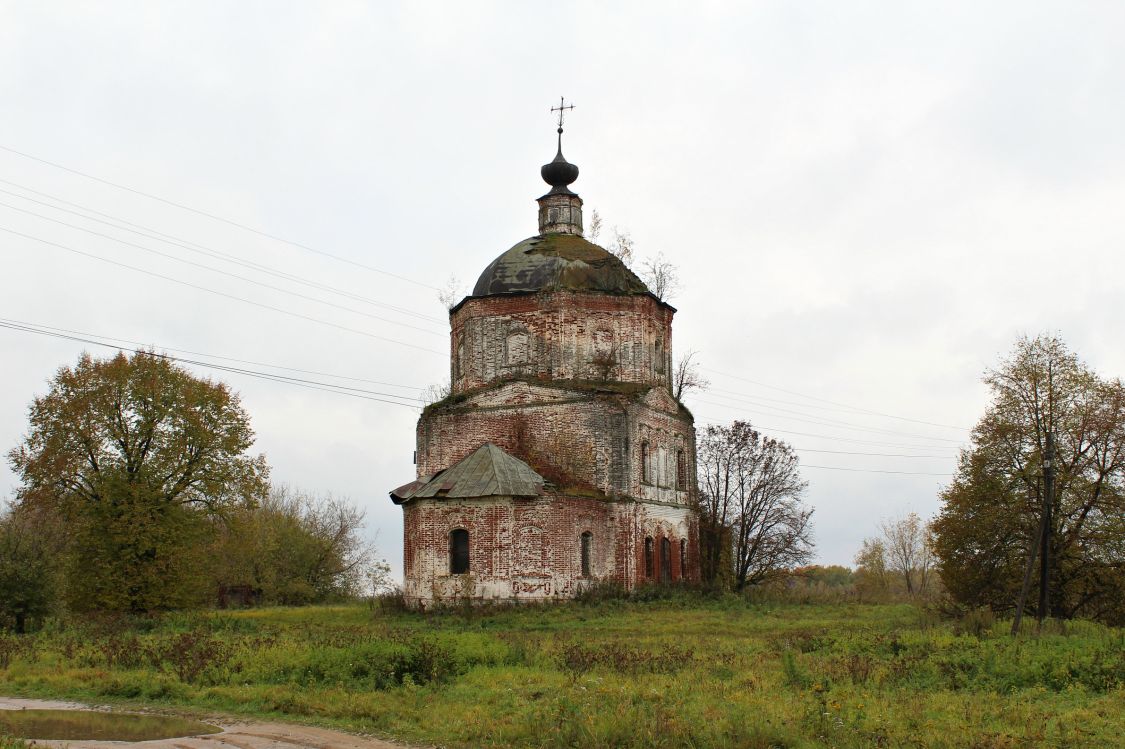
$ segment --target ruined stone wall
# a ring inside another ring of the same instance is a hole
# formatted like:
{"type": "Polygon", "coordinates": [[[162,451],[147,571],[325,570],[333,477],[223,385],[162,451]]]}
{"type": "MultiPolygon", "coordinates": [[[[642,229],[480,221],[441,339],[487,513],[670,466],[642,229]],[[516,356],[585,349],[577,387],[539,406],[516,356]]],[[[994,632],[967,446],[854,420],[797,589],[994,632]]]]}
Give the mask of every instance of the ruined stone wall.
{"type": "Polygon", "coordinates": [[[584,586],[596,580],[612,580],[629,589],[646,582],[698,580],[698,528],[694,513],[687,508],[648,503],[549,494],[535,499],[494,498],[461,500],[445,498],[413,500],[404,505],[405,595],[412,605],[428,605],[436,599],[470,598],[476,600],[547,600],[573,597],[584,586]],[[463,529],[469,532],[469,573],[450,575],[449,540],[452,530],[463,529]],[[582,575],[581,536],[585,531],[591,534],[590,575],[582,575]],[[646,559],[646,539],[651,539],[653,557],[651,570],[646,559]],[[667,558],[661,552],[665,538],[669,540],[667,558]]]}
{"type": "Polygon", "coordinates": [[[454,394],[514,375],[563,380],[609,380],[619,382],[669,384],[671,377],[671,323],[674,310],[646,295],[621,296],[563,291],[523,295],[469,298],[451,315],[451,381],[454,394]]]}
{"type": "Polygon", "coordinates": [[[487,441],[528,462],[550,481],[569,486],[584,486],[612,496],[630,496],[684,505],[689,502],[695,487],[695,458],[694,429],[689,415],[661,388],[652,388],[646,397],[640,394],[628,395],[567,390],[514,382],[478,394],[458,406],[430,411],[419,420],[417,435],[417,473],[420,478],[450,467],[487,441]]]}
{"type": "Polygon", "coordinates": [[[538,498],[434,499],[415,500],[404,505],[404,519],[406,596],[412,603],[427,602],[435,598],[512,599],[542,600],[573,597],[582,584],[600,578],[626,580],[620,572],[619,550],[630,546],[631,538],[623,535],[615,503],[592,498],[549,495],[538,498]],[[469,531],[469,572],[464,575],[450,575],[449,534],[459,528],[469,531]],[[581,533],[591,532],[590,576],[581,575],[581,533]]]}

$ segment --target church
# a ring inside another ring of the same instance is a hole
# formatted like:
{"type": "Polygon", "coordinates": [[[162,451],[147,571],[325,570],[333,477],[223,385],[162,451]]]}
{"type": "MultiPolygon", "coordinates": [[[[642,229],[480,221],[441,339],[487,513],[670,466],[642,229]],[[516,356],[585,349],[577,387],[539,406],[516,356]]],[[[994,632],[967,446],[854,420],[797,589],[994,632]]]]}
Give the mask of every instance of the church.
{"type": "Polygon", "coordinates": [[[450,310],[451,391],[448,397],[427,407],[418,420],[416,435],[416,480],[391,491],[391,500],[403,508],[405,597],[410,605],[424,608],[443,601],[540,601],[570,598],[595,581],[610,581],[628,590],[649,582],[695,581],[699,575],[698,520],[695,508],[695,432],[692,414],[673,397],[672,319],[676,309],[660,299],[615,255],[583,238],[582,198],[570,189],[580,170],[562,156],[560,111],[557,156],[540,171],[550,190],[538,200],[538,234],[515,244],[485,267],[471,293],[450,310]]]}

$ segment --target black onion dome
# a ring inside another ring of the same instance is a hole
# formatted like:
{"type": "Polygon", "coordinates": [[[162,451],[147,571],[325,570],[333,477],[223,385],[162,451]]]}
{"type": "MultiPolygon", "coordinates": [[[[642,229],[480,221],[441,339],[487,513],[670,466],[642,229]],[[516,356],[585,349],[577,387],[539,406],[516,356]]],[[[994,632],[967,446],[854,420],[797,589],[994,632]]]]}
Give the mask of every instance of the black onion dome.
{"type": "Polygon", "coordinates": [[[571,194],[568,186],[577,180],[579,173],[579,169],[577,165],[569,163],[562,154],[561,149],[561,128],[558,150],[555,158],[549,163],[541,167],[541,177],[548,184],[552,186],[550,193],[558,193],[571,194]]]}
{"type": "Polygon", "coordinates": [[[650,294],[648,287],[613,254],[579,236],[570,234],[546,234],[523,240],[494,260],[482,273],[473,290],[473,297],[561,290],[593,292],[620,295],[650,294]]]}

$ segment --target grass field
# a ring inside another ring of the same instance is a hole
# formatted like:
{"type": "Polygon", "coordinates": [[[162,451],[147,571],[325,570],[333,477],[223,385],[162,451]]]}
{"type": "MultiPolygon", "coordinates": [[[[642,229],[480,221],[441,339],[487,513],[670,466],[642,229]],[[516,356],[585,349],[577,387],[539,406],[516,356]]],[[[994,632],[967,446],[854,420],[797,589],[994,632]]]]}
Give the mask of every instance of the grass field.
{"type": "Polygon", "coordinates": [[[432,615],[375,612],[365,606],[270,609],[167,617],[157,622],[102,621],[63,625],[23,638],[0,635],[0,694],[216,710],[329,725],[410,741],[452,747],[1121,747],[1125,732],[1125,632],[1083,622],[1056,625],[1041,636],[1007,637],[1007,625],[984,616],[949,623],[911,605],[752,603],[733,598],[713,600],[685,594],[666,599],[432,615]]]}

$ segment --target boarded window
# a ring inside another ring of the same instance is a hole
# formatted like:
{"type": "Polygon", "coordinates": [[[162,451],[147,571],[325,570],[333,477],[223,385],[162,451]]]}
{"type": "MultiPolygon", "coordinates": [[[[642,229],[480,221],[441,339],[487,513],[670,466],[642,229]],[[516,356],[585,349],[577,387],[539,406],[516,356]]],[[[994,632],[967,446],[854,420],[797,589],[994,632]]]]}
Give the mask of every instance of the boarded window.
{"type": "Polygon", "coordinates": [[[650,537],[646,537],[644,544],[644,552],[645,576],[650,579],[654,577],[654,540],[650,537]]]}
{"type": "Polygon", "coordinates": [[[640,449],[640,459],[641,479],[642,483],[651,483],[651,475],[649,463],[650,461],[650,451],[648,441],[642,441],[640,449]]]}
{"type": "Polygon", "coordinates": [[[687,576],[687,539],[680,539],[680,557],[679,561],[680,565],[680,578],[684,580],[687,576]]]}
{"type": "Polygon", "coordinates": [[[529,353],[529,337],[527,333],[522,331],[516,331],[509,334],[506,339],[506,365],[513,366],[524,364],[528,361],[529,353]]]}
{"type": "Polygon", "coordinates": [[[524,526],[519,529],[516,542],[517,560],[517,568],[519,572],[527,574],[534,574],[546,571],[545,547],[542,528],[534,526],[524,526]]]}
{"type": "Polygon", "coordinates": [[[672,570],[671,563],[671,541],[667,538],[663,538],[661,542],[660,567],[660,577],[663,582],[670,582],[672,570]]]}
{"type": "Polygon", "coordinates": [[[598,329],[594,335],[594,357],[604,359],[612,356],[614,352],[614,334],[612,330],[604,329],[598,329]]]}
{"type": "Polygon", "coordinates": [[[588,531],[582,533],[580,538],[581,558],[581,576],[586,577],[591,577],[591,561],[593,534],[588,531]]]}
{"type": "Polygon", "coordinates": [[[455,529],[450,534],[450,574],[465,574],[469,572],[469,534],[467,530],[463,529],[455,529]]]}

